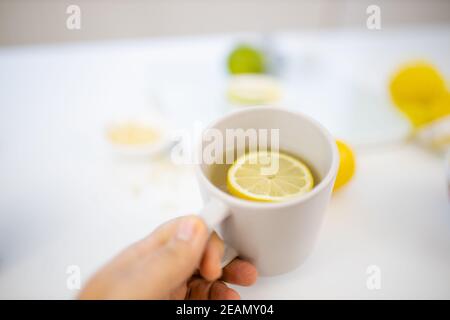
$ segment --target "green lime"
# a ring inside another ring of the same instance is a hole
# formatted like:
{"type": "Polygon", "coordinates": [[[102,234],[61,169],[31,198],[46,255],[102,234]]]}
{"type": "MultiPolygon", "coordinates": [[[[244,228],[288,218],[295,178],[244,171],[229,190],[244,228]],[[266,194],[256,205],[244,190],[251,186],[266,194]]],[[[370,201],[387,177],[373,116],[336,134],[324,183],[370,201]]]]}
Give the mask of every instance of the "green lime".
{"type": "Polygon", "coordinates": [[[231,52],[228,58],[228,67],[231,74],[254,73],[263,73],[266,71],[265,62],[265,58],[263,52],[250,46],[246,45],[239,45],[231,52]]]}

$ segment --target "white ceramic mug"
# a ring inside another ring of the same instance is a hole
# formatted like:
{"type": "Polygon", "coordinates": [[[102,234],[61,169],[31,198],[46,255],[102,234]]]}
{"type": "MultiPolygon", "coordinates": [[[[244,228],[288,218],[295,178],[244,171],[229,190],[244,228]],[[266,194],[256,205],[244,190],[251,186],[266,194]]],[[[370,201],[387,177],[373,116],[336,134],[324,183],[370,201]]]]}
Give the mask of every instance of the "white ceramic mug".
{"type": "MultiPolygon", "coordinates": [[[[310,192],[283,202],[273,203],[254,202],[237,198],[217,188],[210,180],[210,166],[204,163],[197,164],[197,174],[201,193],[206,205],[200,214],[204,219],[209,227],[217,229],[227,245],[233,248],[226,251],[225,263],[229,262],[238,255],[254,264],[261,275],[266,276],[281,274],[293,270],[303,263],[314,247],[331,194],[339,163],[338,153],[334,138],[318,122],[303,114],[273,107],[250,107],[228,114],[216,121],[207,128],[217,129],[224,133],[226,129],[279,129],[279,148],[300,157],[313,167],[320,180],[310,192]]],[[[202,138],[198,152],[203,152],[205,144],[202,138]]]]}

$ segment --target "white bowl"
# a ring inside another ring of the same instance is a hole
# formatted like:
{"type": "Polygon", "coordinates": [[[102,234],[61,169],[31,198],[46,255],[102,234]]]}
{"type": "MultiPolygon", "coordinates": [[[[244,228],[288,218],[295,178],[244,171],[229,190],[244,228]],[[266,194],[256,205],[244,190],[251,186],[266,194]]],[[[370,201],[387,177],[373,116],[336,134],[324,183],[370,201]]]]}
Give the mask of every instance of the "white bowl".
{"type": "Polygon", "coordinates": [[[172,136],[172,128],[168,121],[162,116],[155,114],[147,114],[143,115],[131,116],[117,118],[109,122],[106,128],[106,134],[112,127],[117,126],[124,125],[128,123],[134,123],[154,129],[158,133],[158,137],[154,142],[137,144],[127,144],[115,143],[107,136],[107,140],[110,146],[113,153],[119,156],[130,157],[153,157],[161,154],[169,150],[175,143],[172,136]]]}

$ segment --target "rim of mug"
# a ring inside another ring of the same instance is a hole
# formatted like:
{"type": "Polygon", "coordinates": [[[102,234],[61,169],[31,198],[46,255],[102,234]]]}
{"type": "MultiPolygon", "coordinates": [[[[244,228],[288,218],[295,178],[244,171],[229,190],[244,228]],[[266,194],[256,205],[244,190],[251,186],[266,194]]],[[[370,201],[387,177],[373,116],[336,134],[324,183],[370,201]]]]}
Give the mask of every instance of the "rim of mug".
{"type": "MultiPolygon", "coordinates": [[[[317,194],[329,184],[333,178],[335,172],[337,173],[339,162],[339,156],[335,140],[328,130],[316,120],[309,116],[300,112],[278,107],[266,106],[248,106],[241,110],[235,110],[220,118],[212,122],[202,131],[202,136],[204,131],[210,128],[214,128],[217,124],[227,120],[237,114],[241,114],[255,111],[256,110],[262,110],[279,111],[289,113],[294,116],[300,117],[304,118],[315,126],[324,134],[332,152],[332,163],[325,176],[318,185],[314,187],[311,191],[302,195],[292,197],[292,199],[279,202],[261,202],[242,199],[235,197],[217,188],[206,176],[202,169],[202,164],[197,164],[196,167],[197,174],[203,181],[208,188],[213,192],[214,196],[227,203],[231,203],[242,206],[249,207],[254,209],[271,208],[280,208],[289,206],[303,202],[313,197],[317,194]]],[[[197,144],[198,152],[202,153],[202,137],[200,137],[200,142],[197,144]]]]}

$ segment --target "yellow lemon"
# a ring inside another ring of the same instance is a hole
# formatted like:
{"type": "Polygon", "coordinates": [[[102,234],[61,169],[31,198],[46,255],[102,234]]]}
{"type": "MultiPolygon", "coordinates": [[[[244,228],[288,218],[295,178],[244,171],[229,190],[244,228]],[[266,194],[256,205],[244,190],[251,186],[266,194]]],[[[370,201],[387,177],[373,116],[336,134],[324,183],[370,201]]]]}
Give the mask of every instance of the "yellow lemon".
{"type": "Polygon", "coordinates": [[[410,104],[408,108],[408,114],[415,127],[422,127],[425,125],[427,125],[436,120],[444,117],[450,114],[450,93],[446,92],[438,97],[437,97],[426,106],[419,104],[410,104]]]}
{"type": "Polygon", "coordinates": [[[393,76],[389,87],[392,100],[398,109],[404,113],[410,120],[415,127],[418,127],[428,123],[442,116],[450,113],[450,107],[448,95],[445,85],[445,81],[437,69],[430,64],[425,62],[418,62],[404,66],[393,76]]]}
{"type": "Polygon", "coordinates": [[[350,147],[346,144],[340,140],[336,140],[337,145],[340,158],[340,161],[337,175],[333,191],[338,189],[349,182],[353,176],[355,171],[355,158],[353,153],[350,147]]]}
{"type": "Polygon", "coordinates": [[[260,151],[245,154],[237,159],[228,171],[227,178],[227,187],[229,192],[236,197],[255,201],[276,202],[286,200],[310,191],[314,185],[314,179],[308,167],[299,160],[287,154],[276,152],[264,152],[260,151]]]}

